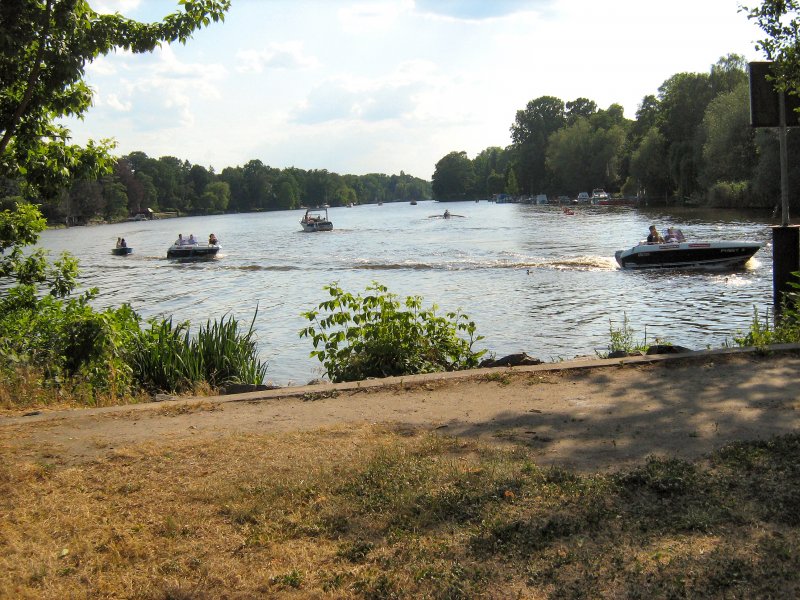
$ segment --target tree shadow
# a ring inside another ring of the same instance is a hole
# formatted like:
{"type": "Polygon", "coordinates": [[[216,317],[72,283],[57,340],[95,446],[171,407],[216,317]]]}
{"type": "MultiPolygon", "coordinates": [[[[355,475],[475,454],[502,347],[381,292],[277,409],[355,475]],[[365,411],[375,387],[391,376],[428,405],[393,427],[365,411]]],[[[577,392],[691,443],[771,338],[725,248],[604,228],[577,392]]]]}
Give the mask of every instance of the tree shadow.
{"type": "Polygon", "coordinates": [[[491,421],[478,424],[455,420],[447,422],[446,433],[457,436],[472,437],[528,448],[540,464],[556,464],[581,470],[613,470],[637,463],[652,455],[691,459],[703,455],[734,441],[761,439],[794,432],[800,429],[800,356],[796,352],[772,357],[754,355],[710,355],[699,358],[675,359],[643,367],[631,365],[564,372],[562,381],[575,383],[575,393],[553,406],[547,399],[547,384],[530,383],[531,401],[519,410],[508,410],[497,414],[491,421]]]}

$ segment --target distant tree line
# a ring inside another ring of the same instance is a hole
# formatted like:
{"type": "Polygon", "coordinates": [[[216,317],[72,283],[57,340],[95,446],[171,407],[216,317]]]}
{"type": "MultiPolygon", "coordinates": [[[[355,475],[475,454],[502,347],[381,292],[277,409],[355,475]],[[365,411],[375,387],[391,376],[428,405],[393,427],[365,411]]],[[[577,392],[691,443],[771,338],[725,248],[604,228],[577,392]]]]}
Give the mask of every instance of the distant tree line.
{"type": "MultiPolygon", "coordinates": [[[[779,149],[776,130],[753,129],[750,125],[749,81],[743,57],[733,54],[722,58],[706,73],[679,73],[664,81],[657,94],[644,97],[633,120],[626,119],[619,103],[599,110],[593,100],[582,98],[566,102],[548,95],[530,101],[524,109],[518,110],[510,129],[512,142],[507,148],[489,147],[471,159],[462,151],[450,152],[436,163],[432,184],[434,197],[442,201],[487,198],[495,194],[569,196],[595,188],[654,201],[691,201],[717,207],[775,207],[780,198],[779,149]]],[[[800,208],[800,132],[790,129],[788,143],[792,205],[800,208]]]]}
{"type": "MultiPolygon", "coordinates": [[[[426,199],[432,196],[430,182],[408,175],[401,171],[399,175],[372,174],[362,175],[340,175],[326,170],[280,169],[265,165],[259,160],[251,160],[243,166],[227,167],[217,174],[213,169],[168,156],[156,159],[138,151],[116,159],[111,173],[99,179],[77,179],[61,191],[41,200],[41,212],[51,222],[86,222],[94,220],[119,221],[148,210],[184,214],[213,214],[294,209],[304,206],[313,207],[326,204],[331,206],[426,199]]],[[[0,180],[0,208],[11,208],[22,192],[22,181],[0,180]]]]}

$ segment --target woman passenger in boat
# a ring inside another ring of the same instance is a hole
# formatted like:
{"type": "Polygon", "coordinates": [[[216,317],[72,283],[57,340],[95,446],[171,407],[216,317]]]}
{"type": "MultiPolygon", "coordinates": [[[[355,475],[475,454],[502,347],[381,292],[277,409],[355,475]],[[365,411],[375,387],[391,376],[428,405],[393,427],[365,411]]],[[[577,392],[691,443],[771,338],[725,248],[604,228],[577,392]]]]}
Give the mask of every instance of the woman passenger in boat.
{"type": "Polygon", "coordinates": [[[664,239],[658,232],[654,224],[649,227],[649,234],[647,238],[647,244],[659,244],[664,243],[664,239]]]}
{"type": "Polygon", "coordinates": [[[214,233],[211,233],[209,237],[208,243],[210,246],[217,245],[218,241],[214,233]]]}
{"type": "Polygon", "coordinates": [[[127,247],[127,244],[124,238],[121,238],[119,242],[118,247],[125,248],[127,247]]]}

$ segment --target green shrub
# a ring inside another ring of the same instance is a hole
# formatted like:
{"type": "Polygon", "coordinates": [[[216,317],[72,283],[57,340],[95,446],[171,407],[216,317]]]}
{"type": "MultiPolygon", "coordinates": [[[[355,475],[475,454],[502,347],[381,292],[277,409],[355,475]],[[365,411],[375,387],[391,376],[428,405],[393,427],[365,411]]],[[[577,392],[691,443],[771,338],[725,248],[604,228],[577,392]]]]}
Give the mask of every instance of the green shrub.
{"type": "Polygon", "coordinates": [[[649,347],[646,329],[644,339],[640,342],[634,341],[634,331],[630,326],[627,314],[623,312],[623,319],[621,327],[615,327],[613,321],[609,318],[609,337],[608,352],[604,353],[596,352],[602,358],[606,358],[611,354],[617,352],[623,352],[627,354],[644,353],[649,347]]]}
{"type": "Polygon", "coordinates": [[[88,385],[100,393],[127,394],[130,390],[131,370],[125,359],[125,346],[138,333],[139,319],[129,305],[96,312],[89,304],[97,290],[91,290],[77,297],[62,300],[47,294],[38,299],[33,285],[21,285],[13,288],[0,301],[0,358],[6,367],[30,367],[41,369],[46,384],[63,386],[88,385]]]}
{"type": "Polygon", "coordinates": [[[485,351],[473,351],[473,345],[484,338],[476,335],[476,325],[460,312],[450,312],[442,316],[436,315],[437,306],[423,310],[421,297],[407,297],[403,303],[384,286],[374,282],[366,288],[367,296],[355,295],[345,292],[335,283],[325,287],[332,299],[320,303],[318,309],[302,313],[312,324],[300,331],[300,337],[311,337],[315,350],[309,355],[319,359],[325,367],[328,377],[335,382],[360,380],[372,377],[382,377],[475,368],[485,351]],[[467,335],[467,339],[459,337],[459,333],[467,335]]]}
{"type": "Polygon", "coordinates": [[[774,324],[772,323],[773,319],[769,310],[766,311],[762,322],[757,308],[754,308],[754,315],[749,330],[744,334],[734,336],[733,340],[739,347],[748,347],[765,348],[771,344],[792,343],[800,343],[800,312],[792,306],[786,306],[778,316],[774,317],[774,324]]]}

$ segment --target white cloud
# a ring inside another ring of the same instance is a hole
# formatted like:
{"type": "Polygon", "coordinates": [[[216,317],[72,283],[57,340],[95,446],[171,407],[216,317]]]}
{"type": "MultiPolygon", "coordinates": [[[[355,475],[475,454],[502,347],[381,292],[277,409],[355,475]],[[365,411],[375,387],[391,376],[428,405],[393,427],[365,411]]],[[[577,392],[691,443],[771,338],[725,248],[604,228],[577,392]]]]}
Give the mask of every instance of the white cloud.
{"type": "Polygon", "coordinates": [[[100,96],[104,98],[105,104],[107,106],[114,110],[121,112],[130,112],[133,107],[133,103],[129,101],[124,102],[119,98],[117,94],[112,93],[105,96],[100,96]]]}
{"type": "Polygon", "coordinates": [[[494,0],[490,1],[482,0],[416,0],[416,9],[422,13],[459,20],[476,21],[506,17],[522,12],[540,12],[547,9],[553,4],[555,0],[494,0]]]}
{"type": "Polygon", "coordinates": [[[384,30],[395,24],[399,17],[413,9],[414,5],[413,0],[383,0],[371,2],[365,2],[343,7],[338,10],[338,19],[345,32],[353,33],[366,31],[371,32],[378,30],[384,30]]]}
{"type": "Polygon", "coordinates": [[[317,58],[304,54],[302,42],[288,42],[283,44],[273,43],[267,49],[259,50],[248,49],[237,52],[236,57],[239,62],[235,70],[240,73],[261,73],[265,70],[271,69],[298,70],[314,68],[320,64],[317,58]]]}

